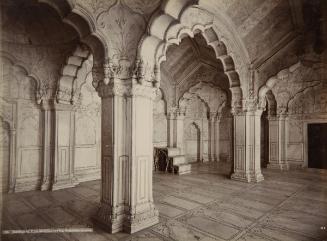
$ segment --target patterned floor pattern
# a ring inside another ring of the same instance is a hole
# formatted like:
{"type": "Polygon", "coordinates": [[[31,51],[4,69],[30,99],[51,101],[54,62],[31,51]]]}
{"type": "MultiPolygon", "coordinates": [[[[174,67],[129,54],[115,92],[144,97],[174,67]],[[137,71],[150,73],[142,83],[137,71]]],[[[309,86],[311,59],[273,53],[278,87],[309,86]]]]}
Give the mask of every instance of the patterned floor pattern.
{"type": "MultiPolygon", "coordinates": [[[[3,235],[1,240],[12,241],[68,241],[99,241],[112,240],[127,241],[131,240],[138,241],[211,241],[215,240],[264,241],[320,241],[327,240],[327,174],[322,174],[315,171],[301,170],[282,172],[263,169],[265,181],[255,184],[249,184],[235,181],[228,179],[229,166],[224,164],[210,163],[193,166],[192,174],[180,176],[164,173],[155,173],[153,186],[155,204],[160,213],[160,223],[147,229],[131,235],[125,233],[109,234],[94,226],[94,232],[90,233],[25,234],[21,235],[3,235]]],[[[93,226],[91,219],[97,208],[100,192],[100,181],[94,181],[81,184],[76,187],[52,192],[35,191],[5,195],[4,202],[3,224],[5,229],[80,227],[93,226]]]]}

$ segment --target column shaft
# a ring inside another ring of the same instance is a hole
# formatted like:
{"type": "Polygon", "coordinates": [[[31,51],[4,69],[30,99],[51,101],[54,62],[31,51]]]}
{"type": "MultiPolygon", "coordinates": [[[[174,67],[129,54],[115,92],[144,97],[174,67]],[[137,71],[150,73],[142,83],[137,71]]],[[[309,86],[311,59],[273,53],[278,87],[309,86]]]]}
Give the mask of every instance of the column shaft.
{"type": "Polygon", "coordinates": [[[152,108],[154,95],[153,87],[135,86],[131,87],[115,84],[111,86],[103,86],[100,95],[102,98],[102,183],[101,204],[95,219],[111,233],[115,233],[123,230],[130,233],[136,232],[159,222],[158,217],[158,212],[153,205],[152,186],[153,146],[152,140],[153,122],[152,108]]]}
{"type": "Polygon", "coordinates": [[[260,144],[260,137],[261,111],[247,111],[247,112],[238,114],[234,116],[234,172],[230,178],[241,181],[250,182],[258,182],[264,179],[261,172],[260,144]]]}

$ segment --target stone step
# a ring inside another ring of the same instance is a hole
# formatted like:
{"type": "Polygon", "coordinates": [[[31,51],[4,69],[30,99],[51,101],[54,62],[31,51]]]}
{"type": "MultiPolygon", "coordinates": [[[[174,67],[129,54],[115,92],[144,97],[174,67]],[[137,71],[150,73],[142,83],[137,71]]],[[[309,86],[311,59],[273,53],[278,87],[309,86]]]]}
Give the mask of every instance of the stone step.
{"type": "Polygon", "coordinates": [[[177,156],[180,155],[180,149],[178,148],[169,147],[167,148],[168,152],[168,156],[171,157],[177,156]]]}
{"type": "Polygon", "coordinates": [[[173,163],[174,167],[176,165],[185,164],[186,162],[185,156],[183,155],[180,155],[172,157],[173,159],[173,163]]]}
{"type": "Polygon", "coordinates": [[[191,164],[185,163],[184,164],[174,165],[174,170],[176,174],[180,175],[187,174],[191,173],[191,164]]]}

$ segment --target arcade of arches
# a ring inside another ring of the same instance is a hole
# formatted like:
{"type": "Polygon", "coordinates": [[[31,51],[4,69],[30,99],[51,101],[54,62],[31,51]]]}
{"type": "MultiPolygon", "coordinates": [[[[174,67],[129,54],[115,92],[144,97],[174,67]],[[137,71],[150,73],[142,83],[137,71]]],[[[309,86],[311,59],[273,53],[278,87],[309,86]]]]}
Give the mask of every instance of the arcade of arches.
{"type": "MultiPolygon", "coordinates": [[[[8,228],[6,205],[10,206],[25,193],[56,193],[97,182],[100,198],[96,210],[91,214],[93,222],[111,233],[121,232],[134,233],[157,224],[163,207],[154,200],[153,189],[158,188],[152,179],[169,180],[165,177],[180,178],[182,187],[185,180],[192,181],[203,169],[216,174],[209,177],[212,184],[229,181],[244,188],[262,184],[268,186],[270,178],[310,175],[326,182],[327,156],[327,75],[326,71],[327,21],[327,1],[318,0],[108,0],[2,0],[1,5],[1,40],[0,125],[1,193],[4,200],[2,226],[8,228]],[[167,164],[171,173],[158,172],[155,168],[156,162],[167,164]],[[159,158],[159,151],[167,158],[159,158]],[[224,179],[218,175],[224,170],[224,179]],[[14,201],[7,203],[6,198],[14,201]]],[[[324,186],[321,210],[326,210],[327,190],[324,186]]],[[[223,240],[236,240],[237,236],[217,236],[223,240]]],[[[276,181],[274,185],[281,185],[278,189],[286,190],[281,181],[276,181]]],[[[197,239],[204,240],[203,233],[197,239]]],[[[327,226],[326,214],[323,223],[327,226]]]]}

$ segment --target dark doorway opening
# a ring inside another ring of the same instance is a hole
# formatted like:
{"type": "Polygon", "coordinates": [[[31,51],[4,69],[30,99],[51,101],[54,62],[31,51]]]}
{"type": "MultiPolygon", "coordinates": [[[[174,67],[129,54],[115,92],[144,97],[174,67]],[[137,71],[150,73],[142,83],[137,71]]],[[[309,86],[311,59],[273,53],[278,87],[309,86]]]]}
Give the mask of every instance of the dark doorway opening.
{"type": "Polygon", "coordinates": [[[327,169],[327,123],[320,123],[318,124],[309,124],[308,127],[308,167],[311,168],[327,169]]]}

